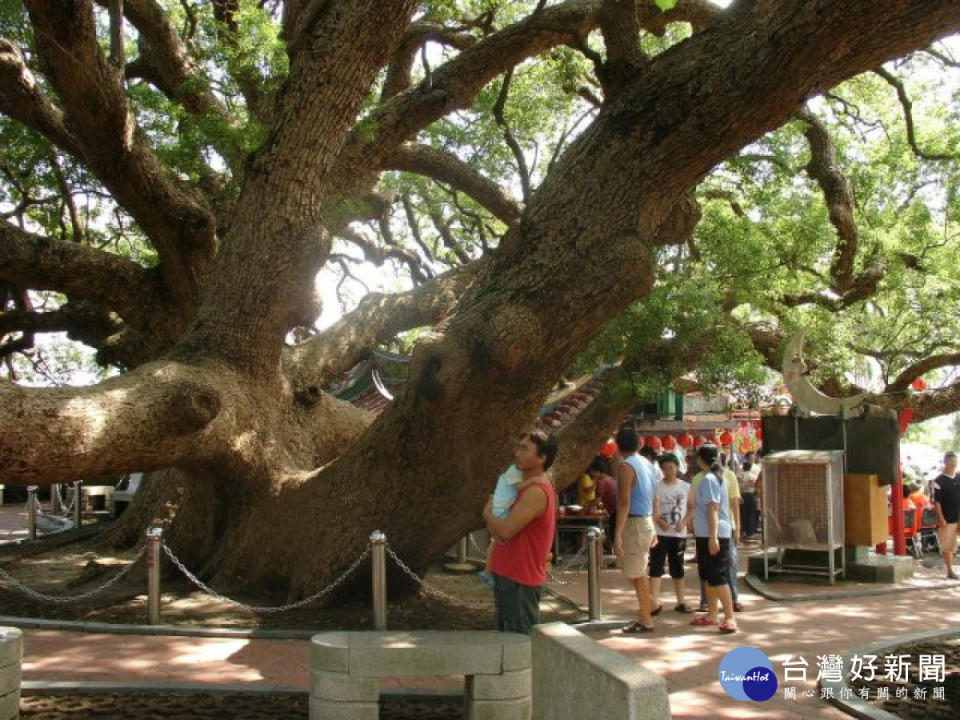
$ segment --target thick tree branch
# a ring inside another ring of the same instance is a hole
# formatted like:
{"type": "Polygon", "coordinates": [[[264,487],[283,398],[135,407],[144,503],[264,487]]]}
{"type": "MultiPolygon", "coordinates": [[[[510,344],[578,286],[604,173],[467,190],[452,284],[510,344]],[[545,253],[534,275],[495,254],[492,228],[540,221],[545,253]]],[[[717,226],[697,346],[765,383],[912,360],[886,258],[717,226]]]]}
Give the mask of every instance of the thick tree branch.
{"type": "Polygon", "coordinates": [[[853,197],[852,190],[837,161],[832,141],[824,124],[813,112],[806,108],[797,115],[808,125],[805,133],[812,155],[806,167],[807,172],[820,186],[828,209],[830,221],[835,227],[838,237],[837,247],[831,264],[830,273],[833,280],[832,289],[838,293],[844,293],[850,289],[854,281],[853,271],[858,245],[858,232],[854,216],[853,197]]]}
{"type": "MultiPolygon", "coordinates": [[[[640,49],[640,0],[603,0],[599,19],[606,49],[606,60],[598,70],[606,95],[617,92],[618,87],[632,78],[647,61],[640,49]]],[[[648,12],[650,3],[644,3],[644,10],[648,12]]]]}
{"type": "Polygon", "coordinates": [[[834,296],[815,291],[796,294],[784,294],[780,301],[789,307],[797,307],[803,305],[814,304],[834,312],[838,312],[875,295],[881,282],[886,274],[886,263],[879,258],[876,258],[860,273],[853,277],[850,284],[842,295],[834,296]]]}
{"type": "Polygon", "coordinates": [[[510,128],[504,116],[504,110],[508,98],[511,81],[513,74],[512,68],[505,73],[500,92],[492,110],[495,121],[500,128],[505,141],[516,161],[524,203],[529,202],[532,190],[531,186],[530,173],[523,150],[510,128]]]}
{"type": "Polygon", "coordinates": [[[6,334],[17,332],[35,333],[40,332],[53,332],[66,331],[73,319],[72,314],[62,309],[53,311],[40,312],[29,310],[16,310],[4,312],[0,312],[0,337],[6,334]]]}
{"type": "Polygon", "coordinates": [[[433,23],[418,21],[411,24],[401,41],[390,63],[380,99],[385,100],[408,88],[411,83],[411,73],[417,53],[428,41],[462,50],[472,47],[477,41],[476,36],[457,28],[447,28],[433,23]]]}
{"type": "Polygon", "coordinates": [[[907,390],[912,382],[923,375],[933,370],[941,368],[960,365],[960,353],[945,353],[925,357],[901,371],[895,379],[885,387],[885,392],[899,392],[907,390]]]}
{"type": "Polygon", "coordinates": [[[950,385],[921,394],[911,394],[901,407],[911,407],[914,411],[912,422],[922,422],[932,418],[957,412],[960,408],[960,382],[956,382],[950,385]]]}
{"type": "Polygon", "coordinates": [[[895,89],[898,99],[903,111],[908,143],[916,156],[921,159],[931,161],[943,161],[957,159],[958,155],[954,154],[930,153],[925,151],[920,148],[917,141],[912,110],[912,102],[902,80],[882,67],[876,67],[872,71],[895,89]]]}
{"type": "Polygon", "coordinates": [[[453,253],[459,263],[463,265],[469,264],[472,260],[468,253],[462,248],[453,233],[449,225],[439,210],[431,210],[429,214],[431,221],[440,237],[444,247],[453,253]]]}
{"type": "Polygon", "coordinates": [[[56,310],[41,312],[30,310],[17,310],[0,314],[0,334],[19,331],[24,333],[24,338],[30,341],[20,350],[32,346],[32,337],[35,333],[48,332],[66,332],[69,338],[83,342],[97,351],[97,362],[103,366],[112,365],[124,368],[133,368],[146,362],[153,349],[150,345],[145,344],[141,336],[124,326],[116,315],[105,313],[88,303],[80,302],[70,302],[56,310]]]}
{"type": "Polygon", "coordinates": [[[186,461],[193,463],[203,462],[203,445],[197,440],[220,411],[220,387],[198,371],[169,363],[155,363],[89,388],[73,389],[28,389],[0,382],[0,475],[17,481],[47,484],[123,470],[145,470],[176,465],[186,461]],[[35,443],[36,437],[45,437],[47,442],[35,443]]]}
{"type": "Polygon", "coordinates": [[[0,221],[0,281],[27,288],[59,291],[73,298],[89,300],[104,308],[114,310],[132,324],[142,322],[153,305],[152,298],[155,288],[148,270],[130,260],[73,242],[48,238],[26,232],[5,221],[0,221]]]}
{"type": "Polygon", "coordinates": [[[116,68],[123,69],[125,65],[125,54],[123,24],[123,10],[124,0],[106,0],[106,5],[109,14],[110,30],[110,61],[116,68]]]}
{"type": "Polygon", "coordinates": [[[4,38],[0,38],[0,112],[34,130],[40,133],[55,145],[73,155],[79,156],[80,152],[76,140],[65,124],[62,111],[42,92],[33,75],[27,67],[21,52],[13,43],[4,38]]]}
{"type": "Polygon", "coordinates": [[[466,107],[477,93],[490,81],[526,59],[587,33],[595,26],[600,0],[572,0],[546,9],[502,30],[492,34],[459,54],[432,72],[430,83],[425,81],[385,101],[351,134],[338,160],[338,167],[349,173],[346,177],[356,177],[357,171],[382,165],[384,157],[433,121],[457,109],[466,107]]]}
{"type": "Polygon", "coordinates": [[[230,118],[225,106],[210,90],[208,80],[197,66],[172,23],[166,10],[155,0],[123,0],[123,13],[137,29],[138,35],[139,57],[135,65],[128,66],[127,75],[143,76],[169,97],[193,113],[202,114],[212,113],[226,120],[230,118]]]}
{"type": "Polygon", "coordinates": [[[276,118],[270,135],[248,166],[229,237],[224,243],[191,334],[180,347],[185,355],[215,353],[225,361],[263,373],[275,373],[286,334],[293,327],[310,324],[314,320],[313,281],[332,247],[323,225],[339,225],[351,211],[344,195],[324,205],[335,184],[334,162],[376,76],[394,50],[414,8],[415,0],[333,0],[301,6],[289,40],[291,61],[289,77],[276,101],[276,118]],[[244,276],[252,261],[270,267],[274,274],[255,287],[237,293],[236,278],[244,276]]]}
{"type": "Polygon", "coordinates": [[[76,138],[84,159],[121,205],[127,209],[151,239],[160,256],[165,283],[180,305],[185,308],[194,307],[214,248],[214,219],[197,199],[182,189],[166,167],[157,159],[129,112],[121,71],[111,65],[99,47],[91,0],[81,0],[68,4],[28,0],[27,5],[36,36],[36,44],[51,80],[63,103],[67,123],[76,138]]]}
{"type": "Polygon", "coordinates": [[[383,169],[399,170],[419,174],[449,185],[470,197],[507,225],[511,225],[518,220],[522,211],[522,206],[514,200],[497,184],[484,176],[480,172],[451,153],[425,145],[411,144],[404,144],[395,149],[383,162],[383,169]]]}
{"type": "Polygon", "coordinates": [[[322,387],[353,366],[378,345],[387,342],[401,332],[415,328],[439,323],[454,305],[466,287],[474,280],[485,261],[481,260],[437,277],[410,291],[391,295],[371,294],[364,298],[355,310],[347,314],[329,329],[293,348],[287,353],[286,364],[299,389],[310,385],[322,387]]]}

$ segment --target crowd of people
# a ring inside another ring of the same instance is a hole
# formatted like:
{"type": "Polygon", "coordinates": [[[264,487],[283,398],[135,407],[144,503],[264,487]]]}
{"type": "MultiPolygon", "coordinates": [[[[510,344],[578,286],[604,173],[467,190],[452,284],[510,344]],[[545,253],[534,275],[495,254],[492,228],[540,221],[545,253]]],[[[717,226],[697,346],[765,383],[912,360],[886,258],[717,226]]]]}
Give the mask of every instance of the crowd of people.
{"type": "MultiPolygon", "coordinates": [[[[615,439],[617,451],[612,458],[617,481],[618,499],[613,535],[613,548],[624,574],[633,586],[637,597],[637,618],[622,630],[629,635],[654,632],[654,617],[664,610],[659,598],[661,580],[666,570],[670,574],[676,601],[673,610],[680,613],[694,612],[685,600],[684,563],[687,537],[692,535],[701,590],[699,610],[706,613],[692,620],[691,625],[699,627],[716,626],[720,632],[731,633],[738,631],[734,613],[743,609],[737,598],[737,546],[741,540],[741,483],[736,474],[729,468],[716,445],[704,444],[686,459],[685,469],[679,456],[670,452],[658,454],[647,446],[640,448],[638,434],[630,428],[621,428],[615,439]]],[[[740,475],[750,481],[749,490],[755,496],[757,479],[752,457],[748,456],[740,475]]]]}
{"type": "MultiPolygon", "coordinates": [[[[743,610],[737,595],[738,547],[744,539],[757,532],[762,500],[760,466],[753,453],[746,453],[739,465],[709,442],[684,457],[671,452],[658,454],[647,446],[641,447],[637,432],[625,426],[615,435],[616,452],[608,459],[598,455],[571,489],[578,504],[588,510],[604,508],[609,514],[612,548],[637,597],[637,618],[622,629],[628,635],[654,632],[654,617],[663,611],[659,587],[666,571],[671,577],[675,599],[674,612],[693,613],[685,597],[684,576],[687,538],[692,536],[700,588],[699,616],[690,622],[695,627],[716,627],[721,633],[737,633],[735,613],[743,610]]],[[[483,517],[492,539],[485,572],[493,587],[499,630],[527,633],[539,622],[539,602],[555,535],[558,510],[557,497],[549,471],[558,451],[555,438],[539,430],[526,433],[515,448],[513,466],[499,477],[494,493],[483,509],[483,517]]],[[[955,452],[945,455],[943,471],[931,484],[930,496],[918,486],[904,486],[904,503],[920,508],[932,503],[936,513],[939,538],[948,578],[957,579],[952,566],[960,517],[960,479],[955,452]]]]}
{"type": "MultiPolygon", "coordinates": [[[[640,448],[639,435],[630,428],[621,428],[616,437],[616,454],[608,459],[598,455],[568,493],[585,510],[606,509],[611,523],[608,532],[617,561],[636,592],[638,604],[637,618],[623,629],[628,634],[653,632],[653,617],[664,610],[658,599],[662,577],[669,572],[676,600],[674,612],[695,612],[685,599],[684,568],[688,535],[694,538],[701,593],[698,609],[705,614],[691,622],[696,626],[716,625],[721,632],[737,632],[733,613],[743,609],[737,598],[737,548],[742,536],[741,520],[755,533],[759,467],[749,453],[736,473],[726,466],[716,445],[706,444],[687,457],[640,448]],[[741,501],[749,505],[742,514],[741,501]]],[[[556,440],[539,430],[525,434],[514,452],[514,464],[498,478],[495,490],[482,513],[492,538],[485,570],[479,575],[493,587],[499,629],[528,633],[539,617],[537,608],[556,530],[557,502],[549,472],[557,451],[556,440]]]]}

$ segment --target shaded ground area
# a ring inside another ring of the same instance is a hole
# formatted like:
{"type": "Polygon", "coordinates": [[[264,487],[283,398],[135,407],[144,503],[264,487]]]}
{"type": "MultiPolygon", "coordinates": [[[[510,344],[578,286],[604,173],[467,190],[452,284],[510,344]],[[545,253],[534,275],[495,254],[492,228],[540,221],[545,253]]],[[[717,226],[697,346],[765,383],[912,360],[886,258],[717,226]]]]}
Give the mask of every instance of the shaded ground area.
{"type": "MultiPolygon", "coordinates": [[[[109,694],[105,695],[65,695],[24,697],[21,701],[21,718],[32,720],[78,720],[92,718],[107,720],[191,720],[195,718],[215,718],[219,720],[258,720],[304,718],[308,715],[308,700],[306,695],[294,696],[192,695],[158,694],[109,694]]],[[[381,701],[380,719],[385,720],[458,720],[463,717],[462,700],[441,698],[405,699],[385,697],[381,701]]]]}
{"type": "MultiPolygon", "coordinates": [[[[864,688],[868,691],[870,704],[905,719],[955,720],[960,717],[960,639],[942,642],[923,642],[900,647],[885,653],[891,655],[908,655],[912,661],[908,682],[892,682],[880,675],[870,682],[859,680],[850,683],[857,692],[864,688]],[[944,682],[919,681],[919,670],[917,664],[921,655],[944,656],[944,682]],[[934,700],[935,689],[943,688],[943,700],[934,700]],[[883,692],[884,687],[888,689],[889,699],[878,699],[878,691],[883,692]]],[[[883,658],[878,658],[877,664],[883,663],[883,658]]]]}
{"type": "MultiPolygon", "coordinates": [[[[371,602],[334,597],[325,604],[320,602],[298,609],[277,613],[259,613],[221,601],[195,589],[164,557],[162,621],[175,625],[278,629],[372,629],[371,602]]],[[[118,552],[104,549],[94,527],[90,527],[88,537],[69,543],[70,535],[52,536],[28,544],[0,546],[0,568],[30,588],[52,596],[78,595],[98,588],[135,559],[139,548],[118,552]]],[[[494,626],[494,605],[491,591],[471,575],[451,575],[437,566],[424,575],[426,582],[448,597],[424,591],[388,603],[388,619],[391,629],[488,629],[494,626]]],[[[65,603],[42,602],[5,587],[0,596],[0,614],[75,621],[143,624],[147,619],[145,559],[141,558],[121,581],[90,599],[65,603]]],[[[567,604],[547,596],[542,605],[542,620],[575,622],[587,619],[584,614],[567,604]]],[[[285,604],[282,598],[226,593],[233,599],[253,605],[274,606],[285,604]]],[[[369,562],[360,566],[354,576],[359,584],[369,584],[369,562]]],[[[399,577],[402,571],[388,558],[387,568],[388,578],[399,577]]]]}

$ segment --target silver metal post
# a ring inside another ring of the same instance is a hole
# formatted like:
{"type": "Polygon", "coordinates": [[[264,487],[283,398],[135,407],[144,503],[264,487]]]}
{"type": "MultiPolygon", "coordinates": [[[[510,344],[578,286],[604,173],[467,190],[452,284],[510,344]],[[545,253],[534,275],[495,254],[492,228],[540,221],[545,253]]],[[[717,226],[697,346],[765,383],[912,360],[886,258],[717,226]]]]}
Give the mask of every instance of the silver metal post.
{"type": "Polygon", "coordinates": [[[386,541],[385,534],[379,530],[375,530],[368,536],[371,548],[372,568],[372,582],[374,629],[380,631],[387,630],[386,607],[386,555],[385,551],[386,541]]]}
{"type": "Polygon", "coordinates": [[[51,512],[55,514],[62,512],[63,509],[61,503],[60,489],[61,487],[59,483],[51,484],[51,512]]]}
{"type": "Polygon", "coordinates": [[[588,546],[588,584],[589,614],[590,620],[597,620],[602,618],[598,554],[601,546],[600,542],[604,533],[600,528],[592,527],[587,530],[588,546]]]}
{"type": "Polygon", "coordinates": [[[467,564],[467,554],[468,550],[467,541],[467,537],[465,534],[460,540],[458,544],[457,553],[457,564],[467,564]]]}
{"type": "Polygon", "coordinates": [[[37,521],[38,501],[37,496],[38,486],[32,485],[27,487],[28,497],[27,504],[28,536],[30,540],[35,540],[37,536],[37,521]]]}
{"type": "Polygon", "coordinates": [[[74,527],[77,531],[82,527],[82,481],[78,480],[73,483],[74,489],[74,527]]]}
{"type": "Polygon", "coordinates": [[[160,602],[161,589],[160,584],[160,566],[162,547],[162,529],[153,527],[146,530],[146,557],[148,576],[148,625],[161,625],[160,602]]]}

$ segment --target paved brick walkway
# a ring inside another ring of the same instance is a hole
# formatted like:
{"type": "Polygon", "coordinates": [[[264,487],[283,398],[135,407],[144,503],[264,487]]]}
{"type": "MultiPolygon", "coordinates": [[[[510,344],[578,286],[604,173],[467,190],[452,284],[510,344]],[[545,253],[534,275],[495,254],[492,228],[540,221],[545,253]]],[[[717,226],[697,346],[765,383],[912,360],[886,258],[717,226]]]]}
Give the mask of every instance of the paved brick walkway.
{"type": "MultiPolygon", "coordinates": [[[[835,592],[837,588],[804,586],[814,598],[807,602],[775,603],[750,592],[740,580],[741,598],[747,611],[736,614],[741,631],[734,635],[722,635],[712,629],[691,628],[688,623],[691,616],[673,613],[673,589],[666,580],[660,592],[665,611],[655,619],[657,632],[649,636],[626,636],[618,631],[590,632],[601,643],[632,658],[665,677],[668,685],[674,718],[843,718],[848,717],[818,697],[803,697],[804,691],[815,691],[817,655],[844,653],[883,639],[927,629],[953,629],[960,623],[960,587],[826,601],[816,601],[816,593],[835,592]],[[744,703],[731,698],[722,691],[718,679],[719,662],[729,650],[746,645],[758,648],[769,656],[781,686],[776,696],[765,703],[744,703]],[[785,685],[797,687],[797,700],[785,700],[782,663],[791,655],[804,657],[812,671],[806,683],[792,682],[785,685]]],[[[604,616],[631,618],[636,602],[631,588],[617,570],[605,570],[602,577],[604,616]]],[[[577,602],[586,603],[586,578],[578,577],[574,582],[556,589],[577,602]]],[[[686,578],[686,595],[696,605],[698,591],[695,571],[686,578]]]]}
{"type": "MultiPolygon", "coordinates": [[[[187,685],[240,686],[251,689],[305,691],[309,690],[309,641],[287,640],[94,634],[58,631],[24,630],[24,681],[141,683],[144,688],[161,685],[187,685]]],[[[381,684],[384,689],[462,689],[463,679],[428,677],[424,678],[386,678],[381,684]]]]}

